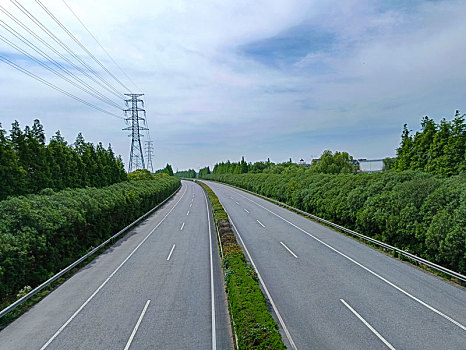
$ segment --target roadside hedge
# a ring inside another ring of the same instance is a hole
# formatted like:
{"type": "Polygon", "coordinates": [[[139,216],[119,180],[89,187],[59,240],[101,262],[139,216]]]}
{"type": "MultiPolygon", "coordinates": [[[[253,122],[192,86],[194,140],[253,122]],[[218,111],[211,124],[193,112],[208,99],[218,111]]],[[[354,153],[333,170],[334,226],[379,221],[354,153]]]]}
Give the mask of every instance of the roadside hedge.
{"type": "Polygon", "coordinates": [[[174,192],[180,185],[180,179],[173,177],[165,177],[154,180],[140,181],[127,181],[102,188],[91,188],[69,189],[56,192],[50,189],[42,190],[40,194],[14,197],[0,202],[0,305],[13,298],[20,289],[26,286],[37,286],[118,231],[161,202],[174,192]]]}
{"type": "Polygon", "coordinates": [[[215,224],[218,230],[223,251],[223,266],[225,274],[225,283],[229,306],[237,336],[239,349],[272,349],[277,350],[286,349],[279,332],[277,324],[268,310],[266,300],[260,288],[257,275],[252,266],[248,263],[242,250],[231,228],[227,214],[213,191],[204,183],[198,182],[207,192],[211,205],[215,224]]]}
{"type": "Polygon", "coordinates": [[[466,173],[446,178],[419,171],[387,172],[368,174],[341,174],[337,175],[323,174],[310,174],[304,170],[277,174],[207,174],[205,178],[222,182],[240,187],[280,201],[389,244],[461,273],[466,274],[466,173]]]}

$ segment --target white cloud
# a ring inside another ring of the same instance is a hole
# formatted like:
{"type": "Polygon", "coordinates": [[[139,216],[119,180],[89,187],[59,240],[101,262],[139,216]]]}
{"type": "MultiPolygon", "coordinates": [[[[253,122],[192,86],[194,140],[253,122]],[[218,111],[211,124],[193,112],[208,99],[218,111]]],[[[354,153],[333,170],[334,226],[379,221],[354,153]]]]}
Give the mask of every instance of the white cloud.
{"type": "MultiPolygon", "coordinates": [[[[466,76],[464,44],[466,4],[462,1],[411,1],[409,7],[403,2],[353,0],[344,2],[283,0],[239,1],[114,1],[66,0],[145,94],[146,108],[156,151],[156,166],[160,167],[168,162],[181,169],[245,155],[252,160],[269,156],[275,161],[315,154],[325,148],[344,149],[363,157],[392,155],[399,140],[399,131],[405,122],[416,128],[421,116],[427,113],[435,117],[450,116],[456,108],[465,110],[463,89],[466,76]],[[329,45],[316,51],[309,48],[309,53],[288,64],[268,65],[241,52],[241,47],[272,38],[302,25],[307,28],[329,34],[329,45]],[[387,137],[368,138],[368,133],[385,129],[387,137]],[[330,136],[326,139],[306,138],[306,134],[330,136]],[[337,141],[332,135],[343,135],[337,141]]],[[[49,137],[59,128],[69,140],[80,130],[91,141],[111,142],[117,152],[127,158],[130,140],[120,129],[125,126],[120,120],[100,114],[22,75],[2,64],[0,68],[0,121],[6,128],[15,118],[28,125],[36,115],[44,122],[49,137]]],[[[61,1],[42,0],[121,80],[126,79],[74,19],[61,1]]],[[[56,32],[60,33],[33,0],[21,2],[56,32]]],[[[67,86],[43,71],[30,66],[34,71],[61,86],[67,86]]],[[[13,11],[20,13],[6,1],[1,3],[13,11]]],[[[13,52],[1,43],[0,52],[13,52]]],[[[76,45],[65,39],[77,51],[76,45]]],[[[81,97],[86,96],[70,88],[81,97]]]]}

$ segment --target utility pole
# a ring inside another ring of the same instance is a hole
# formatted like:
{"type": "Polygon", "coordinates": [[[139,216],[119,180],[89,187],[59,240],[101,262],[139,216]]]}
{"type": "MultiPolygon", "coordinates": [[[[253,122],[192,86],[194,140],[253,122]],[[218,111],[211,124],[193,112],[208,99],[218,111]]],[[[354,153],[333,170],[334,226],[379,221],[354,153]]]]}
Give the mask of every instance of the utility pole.
{"type": "Polygon", "coordinates": [[[130,136],[132,137],[130,155],[129,161],[128,172],[130,172],[139,168],[145,168],[143,149],[141,143],[141,131],[149,129],[140,125],[140,121],[144,122],[145,120],[143,117],[139,116],[139,112],[143,112],[145,118],[146,114],[145,109],[139,107],[139,102],[144,108],[144,103],[142,99],[138,99],[145,94],[124,94],[131,98],[124,101],[129,108],[124,110],[125,116],[126,116],[125,120],[127,124],[131,121],[131,125],[121,130],[130,130],[131,132],[130,136]]]}
{"type": "Polygon", "coordinates": [[[145,147],[147,163],[147,167],[146,169],[151,171],[152,174],[154,172],[152,162],[153,154],[153,141],[149,140],[147,141],[145,141],[145,147]]]}

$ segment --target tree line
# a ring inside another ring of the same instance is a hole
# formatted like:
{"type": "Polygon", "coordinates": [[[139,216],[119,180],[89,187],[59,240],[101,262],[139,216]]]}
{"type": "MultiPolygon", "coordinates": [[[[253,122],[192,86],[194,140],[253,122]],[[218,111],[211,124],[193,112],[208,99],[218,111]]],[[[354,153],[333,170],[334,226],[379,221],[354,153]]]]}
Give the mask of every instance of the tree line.
{"type": "Polygon", "coordinates": [[[126,175],[121,157],[115,155],[110,145],[105,149],[101,142],[96,146],[86,141],[80,132],[77,136],[76,141],[72,144],[67,143],[58,130],[47,145],[44,129],[40,121],[36,119],[31,127],[27,125],[22,131],[18,122],[14,122],[8,134],[0,125],[0,200],[4,199],[11,195],[19,195],[31,193],[37,193],[46,188],[57,190],[68,188],[76,188],[89,186],[94,187],[101,187],[126,180],[126,175]]]}
{"type": "Polygon", "coordinates": [[[174,173],[171,165],[169,164],[168,164],[163,168],[155,171],[155,174],[166,174],[170,176],[174,176],[174,173]]]}
{"type": "Polygon", "coordinates": [[[197,176],[197,174],[195,170],[193,169],[188,169],[190,170],[177,171],[174,175],[181,178],[196,178],[197,176]]]}
{"type": "Polygon", "coordinates": [[[421,130],[412,135],[406,124],[404,126],[401,138],[401,144],[397,151],[397,156],[392,168],[399,171],[408,170],[419,170],[444,176],[449,176],[459,174],[466,171],[466,131],[465,114],[461,115],[459,111],[456,111],[455,116],[450,122],[443,118],[438,124],[432,119],[427,116],[422,119],[421,126],[421,130]]]}
{"type": "Polygon", "coordinates": [[[333,153],[329,150],[325,150],[319,159],[313,159],[310,165],[303,165],[294,163],[291,161],[275,164],[268,159],[267,161],[260,161],[253,163],[244,161],[244,157],[238,162],[232,162],[228,161],[215,164],[215,165],[212,171],[213,174],[233,174],[256,173],[263,173],[278,174],[287,171],[293,171],[293,169],[307,168],[307,172],[314,173],[339,174],[346,174],[355,173],[358,169],[353,157],[346,152],[338,152],[333,153]]]}

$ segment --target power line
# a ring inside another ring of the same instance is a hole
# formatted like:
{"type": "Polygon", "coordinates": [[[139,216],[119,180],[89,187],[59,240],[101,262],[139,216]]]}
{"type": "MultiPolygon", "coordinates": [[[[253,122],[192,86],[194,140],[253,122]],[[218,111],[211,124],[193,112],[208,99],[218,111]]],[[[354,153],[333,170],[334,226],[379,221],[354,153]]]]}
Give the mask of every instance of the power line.
{"type": "Polygon", "coordinates": [[[122,98],[122,94],[118,92],[116,93],[104,84],[102,83],[80,67],[66,57],[57,50],[47,42],[35,33],[9,12],[0,4],[0,10],[4,13],[19,26],[52,51],[58,56],[87,77],[113,95],[120,99],[122,98]]]}
{"type": "Polygon", "coordinates": [[[63,2],[69,10],[79,22],[83,27],[95,41],[106,54],[108,57],[133,85],[136,89],[141,90],[135,83],[131,78],[125,71],[125,70],[121,68],[118,64],[108,52],[104,47],[92,33],[78,16],[68,4],[65,0],[62,0],[63,2]]]}
{"type": "MultiPolygon", "coordinates": [[[[0,34],[0,40],[1,40],[9,45],[19,52],[37,63],[46,69],[55,74],[76,87],[88,93],[94,97],[106,103],[109,103],[97,95],[96,95],[91,92],[87,91],[87,90],[68,78],[47,65],[28,53],[4,37],[0,34]]],[[[116,109],[120,109],[120,106],[111,104],[112,106],[118,108],[116,109]]]]}
{"type": "Polygon", "coordinates": [[[35,0],[35,2],[41,6],[44,11],[67,33],[86,53],[103,69],[117,82],[127,91],[131,90],[124,84],[104,66],[86,47],[67,29],[52,13],[46,6],[42,4],[40,0],[35,0]]]}
{"type": "Polygon", "coordinates": [[[92,73],[98,77],[105,84],[119,95],[123,95],[114,87],[108,82],[97,72],[85,62],[71,49],[61,40],[56,36],[44,25],[33,15],[23,6],[15,0],[9,0],[22,12],[43,31],[63,48],[92,73]]]}
{"type": "Polygon", "coordinates": [[[54,60],[48,55],[38,48],[28,40],[18,33],[4,22],[0,19],[0,25],[24,43],[40,54],[43,57],[47,59],[56,66],[63,70],[80,83],[87,88],[82,87],[64,76],[40,61],[1,35],[0,34],[0,39],[19,52],[23,54],[36,62],[48,70],[59,76],[71,84],[79,88],[94,97],[118,109],[122,108],[117,104],[105,96],[77,77],[71,72],[62,65],[54,60]]]}
{"type": "Polygon", "coordinates": [[[14,68],[33,78],[54,89],[80,102],[99,111],[120,119],[124,119],[124,118],[113,113],[105,110],[76,96],[70,93],[65,90],[60,88],[44,79],[39,77],[31,72],[19,66],[13,62],[2,56],[0,56],[0,60],[14,68]]]}

